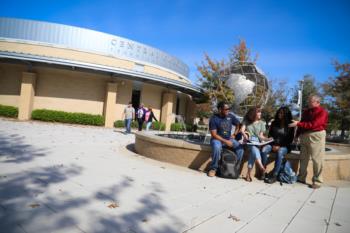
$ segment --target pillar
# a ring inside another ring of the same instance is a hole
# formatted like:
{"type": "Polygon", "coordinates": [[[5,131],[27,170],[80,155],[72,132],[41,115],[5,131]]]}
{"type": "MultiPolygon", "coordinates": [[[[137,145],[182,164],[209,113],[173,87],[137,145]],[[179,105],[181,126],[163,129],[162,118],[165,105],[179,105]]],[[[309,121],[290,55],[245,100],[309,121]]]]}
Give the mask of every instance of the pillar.
{"type": "Polygon", "coordinates": [[[18,119],[21,120],[29,120],[31,117],[32,110],[35,93],[36,77],[36,73],[24,72],[22,74],[21,88],[19,102],[19,108],[18,119]]]}
{"type": "Polygon", "coordinates": [[[115,122],[117,117],[116,109],[117,89],[117,83],[107,83],[106,92],[106,96],[104,106],[105,123],[105,127],[112,128],[113,128],[115,122]]]}
{"type": "Polygon", "coordinates": [[[165,129],[166,131],[170,131],[171,126],[173,119],[172,115],[173,111],[173,106],[175,102],[176,98],[176,97],[175,93],[167,92],[165,93],[163,93],[162,110],[161,115],[161,122],[165,124],[165,129]]]}
{"type": "Polygon", "coordinates": [[[186,115],[186,123],[189,124],[193,124],[194,122],[195,117],[196,119],[196,103],[189,97],[187,97],[187,103],[186,110],[187,108],[186,115]]]}

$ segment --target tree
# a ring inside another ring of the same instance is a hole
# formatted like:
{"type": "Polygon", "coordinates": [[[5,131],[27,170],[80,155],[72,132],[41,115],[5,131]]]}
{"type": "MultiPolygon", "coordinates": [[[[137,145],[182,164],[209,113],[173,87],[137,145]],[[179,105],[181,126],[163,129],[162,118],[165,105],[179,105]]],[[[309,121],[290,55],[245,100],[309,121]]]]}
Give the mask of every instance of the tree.
{"type": "Polygon", "coordinates": [[[278,81],[271,80],[269,81],[271,89],[268,101],[267,102],[262,111],[262,118],[267,122],[274,118],[275,114],[280,107],[288,105],[288,98],[290,91],[290,90],[287,86],[287,85],[286,81],[278,81]]]}
{"type": "Polygon", "coordinates": [[[213,106],[211,107],[215,108],[216,103],[220,101],[225,101],[231,103],[234,101],[234,95],[231,89],[230,89],[225,85],[225,81],[226,77],[222,73],[222,69],[223,71],[225,65],[224,61],[219,62],[215,61],[205,54],[205,61],[199,66],[197,68],[201,75],[199,79],[200,85],[204,93],[207,102],[211,102],[213,106]]]}
{"type": "MultiPolygon", "coordinates": [[[[308,100],[309,96],[314,94],[319,95],[321,95],[320,91],[320,86],[317,82],[316,84],[315,78],[312,75],[308,74],[303,76],[303,82],[302,101],[302,106],[303,108],[307,108],[308,104],[308,100]]],[[[292,101],[293,103],[297,103],[298,101],[298,91],[300,88],[299,84],[293,88],[293,94],[292,101]]]]}
{"type": "MultiPolygon", "coordinates": [[[[229,88],[225,83],[227,77],[225,73],[225,69],[230,68],[230,64],[237,62],[253,62],[250,56],[250,49],[248,49],[244,40],[239,40],[239,43],[231,49],[229,56],[229,62],[226,63],[224,59],[219,62],[211,58],[206,54],[204,56],[204,60],[201,64],[196,66],[201,76],[199,79],[199,83],[204,93],[204,99],[201,100],[202,104],[204,102],[210,103],[212,107],[212,110],[214,110],[217,102],[221,101],[225,101],[229,103],[233,103],[235,99],[235,96],[232,89],[229,88]]],[[[254,61],[256,61],[256,57],[254,61]]]]}
{"type": "Polygon", "coordinates": [[[341,64],[337,61],[334,62],[335,71],[338,73],[336,77],[331,77],[328,81],[323,84],[323,89],[325,93],[331,97],[327,101],[329,108],[329,113],[330,111],[329,118],[330,126],[334,129],[341,129],[341,136],[343,139],[345,135],[345,131],[350,129],[350,63],[341,64]]]}
{"type": "Polygon", "coordinates": [[[229,59],[231,63],[238,62],[251,62],[256,63],[258,56],[257,54],[256,54],[254,59],[251,58],[251,50],[248,48],[244,39],[240,39],[237,45],[234,45],[232,49],[230,51],[229,59]]]}

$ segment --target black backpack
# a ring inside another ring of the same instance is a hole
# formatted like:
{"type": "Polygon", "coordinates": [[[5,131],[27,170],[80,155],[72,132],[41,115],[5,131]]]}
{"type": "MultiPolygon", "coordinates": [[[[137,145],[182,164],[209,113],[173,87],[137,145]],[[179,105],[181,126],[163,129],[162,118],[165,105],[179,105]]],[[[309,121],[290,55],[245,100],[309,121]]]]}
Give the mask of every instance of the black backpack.
{"type": "Polygon", "coordinates": [[[225,178],[237,179],[239,176],[240,163],[239,162],[236,155],[232,150],[225,148],[223,148],[221,155],[221,159],[219,165],[219,176],[225,178]]]}

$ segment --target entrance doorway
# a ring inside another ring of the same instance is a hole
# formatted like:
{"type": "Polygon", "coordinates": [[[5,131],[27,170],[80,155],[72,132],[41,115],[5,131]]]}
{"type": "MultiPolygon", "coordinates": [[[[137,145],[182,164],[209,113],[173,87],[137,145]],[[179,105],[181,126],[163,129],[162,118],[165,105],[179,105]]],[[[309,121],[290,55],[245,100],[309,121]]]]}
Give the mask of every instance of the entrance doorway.
{"type": "Polygon", "coordinates": [[[137,110],[139,108],[140,102],[141,91],[139,90],[133,90],[132,93],[132,105],[135,110],[137,110]]]}

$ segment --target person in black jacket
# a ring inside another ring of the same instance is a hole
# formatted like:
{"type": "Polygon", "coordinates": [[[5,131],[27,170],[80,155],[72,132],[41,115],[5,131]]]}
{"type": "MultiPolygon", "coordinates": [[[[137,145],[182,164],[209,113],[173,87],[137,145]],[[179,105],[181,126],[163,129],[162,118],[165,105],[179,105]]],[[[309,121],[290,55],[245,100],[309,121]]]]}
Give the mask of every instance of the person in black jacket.
{"type": "Polygon", "coordinates": [[[291,112],[288,107],[281,107],[276,112],[274,120],[271,124],[269,131],[269,137],[271,137],[275,140],[271,144],[264,146],[263,151],[270,153],[271,151],[276,153],[275,164],[271,177],[264,179],[268,183],[274,183],[276,180],[282,164],[283,158],[284,160],[285,155],[291,151],[291,144],[294,138],[294,128],[287,127],[292,121],[292,116],[291,112]]]}
{"type": "Polygon", "coordinates": [[[152,121],[153,119],[158,122],[158,121],[154,115],[154,114],[151,107],[149,107],[148,110],[145,115],[146,127],[146,131],[148,131],[152,124],[152,121]]]}

